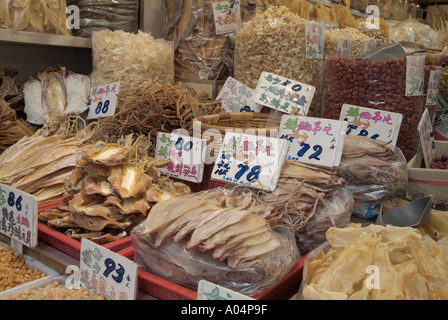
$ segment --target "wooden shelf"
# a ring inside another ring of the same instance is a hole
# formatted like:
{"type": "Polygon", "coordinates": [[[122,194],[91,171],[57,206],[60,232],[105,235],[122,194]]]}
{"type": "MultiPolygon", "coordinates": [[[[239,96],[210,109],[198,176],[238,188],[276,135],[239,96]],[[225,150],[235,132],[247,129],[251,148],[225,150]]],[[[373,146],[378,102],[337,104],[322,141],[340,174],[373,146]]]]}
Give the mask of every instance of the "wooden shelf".
{"type": "Polygon", "coordinates": [[[86,38],[70,36],[58,35],[41,33],[21,31],[16,31],[5,29],[0,29],[0,42],[18,44],[24,44],[45,46],[60,47],[83,48],[91,49],[91,38],[86,38]]]}

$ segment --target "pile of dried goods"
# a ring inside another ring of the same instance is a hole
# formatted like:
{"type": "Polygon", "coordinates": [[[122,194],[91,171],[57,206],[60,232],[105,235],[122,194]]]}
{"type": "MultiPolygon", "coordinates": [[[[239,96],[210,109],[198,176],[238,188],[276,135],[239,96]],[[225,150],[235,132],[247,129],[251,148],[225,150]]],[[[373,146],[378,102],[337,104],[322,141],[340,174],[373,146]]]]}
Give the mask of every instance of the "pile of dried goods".
{"type": "Polygon", "coordinates": [[[365,45],[366,41],[376,40],[356,29],[333,29],[331,30],[326,30],[325,35],[324,48],[326,56],[341,56],[338,54],[339,44],[339,39],[347,39],[351,41],[351,45],[350,58],[356,58],[364,53],[365,49],[365,45]]]}
{"type": "Polygon", "coordinates": [[[143,135],[135,139],[130,135],[116,143],[105,143],[100,141],[85,151],[81,159],[77,161],[76,167],[67,180],[65,186],[68,195],[58,209],[49,209],[39,215],[39,221],[45,223],[55,229],[62,231],[67,235],[76,239],[86,238],[98,243],[105,243],[117,240],[129,235],[130,230],[144,218],[154,204],[180,194],[189,193],[189,188],[184,184],[172,181],[167,177],[161,177],[157,167],[166,166],[166,162],[155,160],[147,155],[148,141],[143,135]]]}
{"type": "Polygon", "coordinates": [[[0,245],[0,292],[4,291],[23,284],[46,276],[46,274],[41,272],[36,268],[32,267],[26,263],[26,258],[8,246],[0,245]]]}
{"type": "Polygon", "coordinates": [[[443,154],[445,155],[438,156],[433,159],[433,161],[430,166],[433,169],[448,169],[448,156],[447,154],[443,154]]]}

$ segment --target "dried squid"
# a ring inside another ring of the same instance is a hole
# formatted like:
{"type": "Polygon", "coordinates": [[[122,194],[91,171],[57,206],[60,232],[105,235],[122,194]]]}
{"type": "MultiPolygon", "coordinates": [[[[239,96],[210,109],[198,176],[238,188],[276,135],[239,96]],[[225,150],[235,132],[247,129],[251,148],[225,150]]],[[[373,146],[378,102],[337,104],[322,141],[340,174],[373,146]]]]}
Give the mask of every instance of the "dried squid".
{"type": "Polygon", "coordinates": [[[67,235],[77,239],[85,236],[93,241],[103,243],[111,239],[115,240],[127,236],[132,228],[146,217],[152,206],[158,202],[166,202],[175,195],[189,193],[189,188],[181,183],[175,183],[168,178],[161,176],[157,168],[166,165],[166,162],[156,160],[148,156],[147,151],[150,141],[144,136],[135,137],[131,134],[114,143],[109,143],[98,141],[84,152],[76,164],[70,175],[65,181],[66,197],[58,209],[70,213],[60,217],[44,213],[39,217],[41,221],[60,230],[64,230],[67,235]],[[69,229],[64,228],[68,225],[69,229]]]}

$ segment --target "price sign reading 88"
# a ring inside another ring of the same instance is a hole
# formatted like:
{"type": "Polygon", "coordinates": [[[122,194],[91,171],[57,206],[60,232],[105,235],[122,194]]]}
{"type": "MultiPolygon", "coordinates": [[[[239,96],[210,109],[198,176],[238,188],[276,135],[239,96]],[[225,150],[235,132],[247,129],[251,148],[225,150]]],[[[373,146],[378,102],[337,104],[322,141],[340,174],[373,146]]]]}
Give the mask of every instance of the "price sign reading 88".
{"type": "Polygon", "coordinates": [[[119,91],[120,85],[120,81],[115,83],[109,84],[103,86],[97,87],[92,88],[91,91],[89,101],[89,108],[87,118],[88,120],[93,119],[97,119],[103,117],[110,117],[114,115],[116,110],[117,102],[117,95],[119,91]]]}
{"type": "Polygon", "coordinates": [[[135,300],[137,291],[137,265],[125,257],[114,252],[86,239],[82,239],[81,244],[80,267],[80,284],[89,290],[101,295],[107,300],[135,300]]]}

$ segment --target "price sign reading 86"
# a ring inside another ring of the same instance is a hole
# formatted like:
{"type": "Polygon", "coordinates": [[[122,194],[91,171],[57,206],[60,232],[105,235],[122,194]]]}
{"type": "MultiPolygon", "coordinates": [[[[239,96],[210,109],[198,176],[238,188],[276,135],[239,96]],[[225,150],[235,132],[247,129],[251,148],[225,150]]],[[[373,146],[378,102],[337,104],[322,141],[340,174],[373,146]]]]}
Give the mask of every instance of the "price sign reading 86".
{"type": "Polygon", "coordinates": [[[89,100],[89,108],[87,118],[88,120],[101,118],[102,117],[112,117],[115,113],[117,102],[117,95],[119,91],[120,86],[120,82],[116,82],[98,87],[95,87],[91,89],[89,100]]]}
{"type": "Polygon", "coordinates": [[[107,300],[135,300],[137,291],[137,265],[125,257],[103,247],[89,240],[83,239],[81,240],[80,271],[81,277],[80,281],[81,285],[89,290],[101,295],[107,300]]]}

